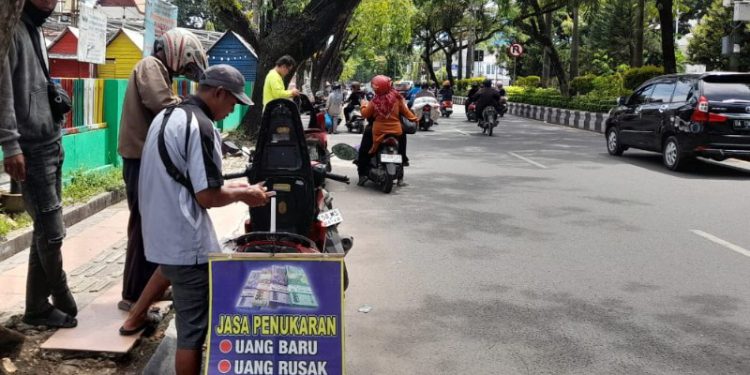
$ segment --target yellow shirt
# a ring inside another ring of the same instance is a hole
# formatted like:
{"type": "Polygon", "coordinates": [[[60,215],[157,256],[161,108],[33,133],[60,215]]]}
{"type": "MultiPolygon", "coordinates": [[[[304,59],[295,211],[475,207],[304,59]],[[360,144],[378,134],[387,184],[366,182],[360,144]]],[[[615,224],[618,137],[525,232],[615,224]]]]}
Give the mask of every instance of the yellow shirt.
{"type": "Polygon", "coordinates": [[[275,69],[271,69],[267,75],[265,79],[263,93],[263,106],[265,107],[267,103],[275,99],[286,98],[291,98],[292,94],[291,90],[286,90],[282,76],[275,69]]]}

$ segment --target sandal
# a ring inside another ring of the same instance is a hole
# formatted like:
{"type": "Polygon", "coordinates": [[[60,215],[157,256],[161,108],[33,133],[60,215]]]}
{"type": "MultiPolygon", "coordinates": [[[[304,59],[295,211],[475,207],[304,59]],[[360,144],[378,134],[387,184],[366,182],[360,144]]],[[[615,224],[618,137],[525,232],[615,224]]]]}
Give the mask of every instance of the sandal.
{"type": "Polygon", "coordinates": [[[52,307],[46,314],[42,314],[37,316],[26,314],[23,316],[22,321],[26,324],[34,326],[47,326],[53,328],[73,328],[77,326],[77,320],[73,317],[56,308],[52,307]]]}
{"type": "Polygon", "coordinates": [[[149,312],[145,320],[138,326],[132,329],[125,329],[124,325],[119,328],[119,334],[122,336],[131,336],[143,331],[145,335],[152,330],[161,322],[162,318],[161,314],[153,312],[149,312]]]}
{"type": "Polygon", "coordinates": [[[122,311],[129,312],[134,304],[134,302],[126,300],[122,300],[118,302],[117,307],[118,309],[122,311]]]}

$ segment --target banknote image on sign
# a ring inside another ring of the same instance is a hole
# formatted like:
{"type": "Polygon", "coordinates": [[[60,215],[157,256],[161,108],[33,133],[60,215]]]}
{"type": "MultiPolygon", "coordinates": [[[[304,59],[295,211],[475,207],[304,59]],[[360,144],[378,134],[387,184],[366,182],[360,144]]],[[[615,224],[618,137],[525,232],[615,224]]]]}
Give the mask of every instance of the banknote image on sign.
{"type": "Polygon", "coordinates": [[[318,304],[305,271],[299,267],[287,265],[287,266],[274,265],[267,268],[252,270],[246,280],[237,301],[236,308],[241,309],[276,308],[278,307],[317,308],[318,304]]]}

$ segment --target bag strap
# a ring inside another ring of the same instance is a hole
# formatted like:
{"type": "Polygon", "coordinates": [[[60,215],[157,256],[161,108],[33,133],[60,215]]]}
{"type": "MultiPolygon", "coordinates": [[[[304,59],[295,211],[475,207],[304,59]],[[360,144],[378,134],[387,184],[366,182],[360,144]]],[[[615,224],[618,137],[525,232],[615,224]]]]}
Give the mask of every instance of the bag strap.
{"type": "MultiPolygon", "coordinates": [[[[177,167],[175,166],[170,157],[167,150],[164,135],[165,129],[169,119],[174,110],[178,106],[171,106],[166,109],[159,133],[158,140],[158,148],[160,157],[169,175],[177,182],[184,186],[195,199],[194,190],[188,173],[183,175],[177,167]]],[[[192,118],[192,111],[183,106],[181,107],[186,113],[187,119],[186,123],[185,146],[185,154],[187,159],[189,148],[190,133],[192,118]]]]}
{"type": "Polygon", "coordinates": [[[51,81],[50,73],[47,66],[44,60],[41,48],[40,40],[41,36],[38,29],[29,21],[23,16],[22,20],[28,31],[37,57],[45,76],[50,83],[51,81]]]}

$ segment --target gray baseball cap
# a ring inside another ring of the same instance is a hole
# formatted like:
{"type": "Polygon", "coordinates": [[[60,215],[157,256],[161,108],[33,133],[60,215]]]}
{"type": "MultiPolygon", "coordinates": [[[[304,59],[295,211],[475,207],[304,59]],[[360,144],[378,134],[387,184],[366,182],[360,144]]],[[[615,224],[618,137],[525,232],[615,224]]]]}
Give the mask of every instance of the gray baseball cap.
{"type": "Polygon", "coordinates": [[[245,93],[245,79],[241,72],[232,66],[225,64],[218,64],[210,67],[204,71],[198,84],[214,87],[220,87],[232,93],[237,99],[240,104],[247,105],[251,105],[255,104],[251,100],[245,93]]]}

